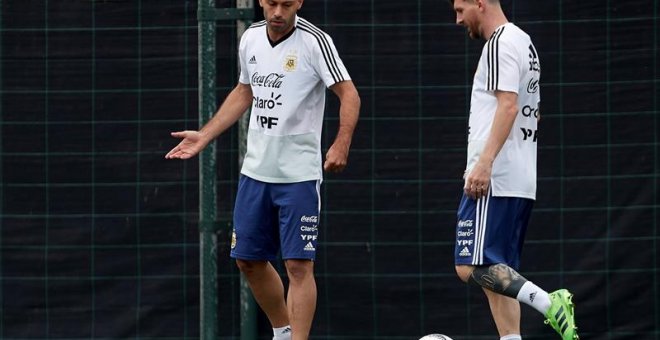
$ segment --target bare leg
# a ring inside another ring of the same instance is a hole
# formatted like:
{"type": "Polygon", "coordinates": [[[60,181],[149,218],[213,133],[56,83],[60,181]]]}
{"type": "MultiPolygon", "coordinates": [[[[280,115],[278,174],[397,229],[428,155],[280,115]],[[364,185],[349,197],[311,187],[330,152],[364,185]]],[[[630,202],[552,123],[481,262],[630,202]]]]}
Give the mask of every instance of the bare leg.
{"type": "Polygon", "coordinates": [[[273,328],[283,327],[289,324],[287,308],[284,298],[284,290],[281,278],[277,272],[268,261],[258,261],[236,260],[237,266],[246,278],[256,301],[267,316],[273,328]]]}
{"type": "Polygon", "coordinates": [[[496,293],[484,288],[484,291],[488,299],[492,315],[497,327],[500,337],[512,334],[520,334],[520,305],[518,301],[509,297],[496,293]]]}
{"type": "Polygon", "coordinates": [[[521,286],[526,282],[525,278],[519,275],[516,271],[505,265],[501,264],[497,264],[489,266],[477,267],[464,265],[456,266],[457,275],[465,282],[469,282],[481,286],[488,299],[492,315],[497,327],[500,337],[512,334],[520,334],[520,305],[516,298],[518,292],[521,286]]]}
{"type": "Polygon", "coordinates": [[[292,340],[307,340],[309,335],[316,307],[317,291],[314,277],[313,268],[314,263],[310,260],[304,260],[290,259],[285,261],[288,275],[290,281],[287,299],[287,305],[289,313],[289,318],[292,329],[292,340]]]}
{"type": "Polygon", "coordinates": [[[470,276],[475,268],[474,266],[464,265],[456,265],[455,268],[457,275],[463,282],[467,283],[469,280],[470,276]]]}

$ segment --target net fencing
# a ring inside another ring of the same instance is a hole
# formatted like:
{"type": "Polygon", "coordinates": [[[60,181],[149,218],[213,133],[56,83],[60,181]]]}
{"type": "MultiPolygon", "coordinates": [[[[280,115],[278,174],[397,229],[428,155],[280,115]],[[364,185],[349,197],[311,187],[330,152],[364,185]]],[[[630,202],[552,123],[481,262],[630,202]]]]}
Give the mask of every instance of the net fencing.
{"type": "MultiPolygon", "coordinates": [[[[0,179],[0,339],[199,339],[198,162],[167,161],[162,157],[175,143],[168,132],[197,128],[197,1],[164,0],[24,1],[0,0],[0,179]]],[[[360,93],[363,105],[346,172],[326,175],[322,189],[321,239],[316,266],[319,301],[312,333],[313,339],[416,339],[427,333],[444,333],[455,339],[492,339],[496,333],[483,293],[455,278],[453,261],[455,215],[462,184],[470,87],[483,42],[468,40],[446,1],[307,0],[299,14],[330,34],[360,93]]],[[[568,286],[575,294],[576,316],[584,339],[660,339],[660,306],[658,274],[659,141],[658,94],[659,1],[556,1],[544,2],[502,1],[509,18],[531,35],[542,63],[542,119],[540,123],[538,196],[528,234],[520,273],[549,290],[568,286]]],[[[236,268],[228,257],[229,229],[218,232],[219,329],[223,340],[239,337],[240,285],[236,268]]],[[[230,217],[238,178],[238,129],[234,128],[218,139],[218,213],[230,217]]],[[[218,100],[222,100],[236,83],[236,24],[222,21],[218,25],[218,100]]],[[[530,308],[523,307],[522,331],[526,339],[547,339],[554,334],[530,308]]],[[[329,147],[338,124],[338,100],[329,92],[323,146],[329,147]]],[[[258,314],[259,339],[272,338],[266,318],[258,314]]],[[[216,1],[218,7],[234,7],[233,1],[216,1]]]]}

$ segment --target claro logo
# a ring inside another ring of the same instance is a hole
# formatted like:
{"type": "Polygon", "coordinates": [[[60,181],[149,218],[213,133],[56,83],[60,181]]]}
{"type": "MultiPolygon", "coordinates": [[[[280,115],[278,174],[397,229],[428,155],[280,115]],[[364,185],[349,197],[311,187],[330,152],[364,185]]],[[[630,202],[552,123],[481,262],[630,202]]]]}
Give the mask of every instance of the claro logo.
{"type": "Polygon", "coordinates": [[[314,226],[301,226],[300,229],[303,232],[315,232],[319,229],[318,228],[315,224],[314,226]]]}
{"type": "Polygon", "coordinates": [[[528,117],[532,117],[538,118],[539,113],[539,109],[537,108],[532,107],[528,105],[527,105],[523,107],[521,112],[523,116],[528,117]]]}

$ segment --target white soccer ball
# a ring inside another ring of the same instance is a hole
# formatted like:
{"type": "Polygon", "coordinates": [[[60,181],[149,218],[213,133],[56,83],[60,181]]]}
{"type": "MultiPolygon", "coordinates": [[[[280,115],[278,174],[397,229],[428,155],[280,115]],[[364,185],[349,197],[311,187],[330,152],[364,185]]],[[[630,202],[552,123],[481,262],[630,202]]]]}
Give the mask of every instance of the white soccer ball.
{"type": "Polygon", "coordinates": [[[420,340],[452,340],[451,338],[445,335],[439,334],[428,334],[430,335],[426,335],[419,339],[420,340]]]}

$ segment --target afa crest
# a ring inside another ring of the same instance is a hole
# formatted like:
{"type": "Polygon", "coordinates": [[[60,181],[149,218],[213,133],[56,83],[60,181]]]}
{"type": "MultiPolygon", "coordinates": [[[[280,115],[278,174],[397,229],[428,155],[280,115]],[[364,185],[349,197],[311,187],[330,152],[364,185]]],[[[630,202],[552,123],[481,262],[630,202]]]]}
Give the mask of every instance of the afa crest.
{"type": "Polygon", "coordinates": [[[288,72],[292,72],[296,70],[297,64],[297,56],[293,55],[288,55],[285,59],[284,66],[284,70],[288,72]]]}

